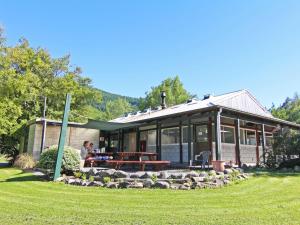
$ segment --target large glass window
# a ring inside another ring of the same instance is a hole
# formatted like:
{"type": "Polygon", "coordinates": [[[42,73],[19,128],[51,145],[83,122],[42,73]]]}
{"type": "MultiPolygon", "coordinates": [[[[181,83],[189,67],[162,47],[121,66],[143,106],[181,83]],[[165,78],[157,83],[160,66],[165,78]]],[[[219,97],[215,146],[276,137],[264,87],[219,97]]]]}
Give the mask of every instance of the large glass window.
{"type": "Polygon", "coordinates": [[[256,142],[256,132],[254,131],[249,130],[245,130],[245,141],[246,145],[254,145],[258,144],[256,142]]]}
{"type": "Polygon", "coordinates": [[[162,144],[178,144],[179,142],[179,128],[177,127],[173,128],[168,128],[162,129],[161,133],[162,137],[162,141],[161,139],[162,144]]]}
{"type": "Polygon", "coordinates": [[[207,142],[208,140],[208,132],[207,125],[199,125],[197,126],[196,127],[196,142],[207,142]]]}
{"type": "Polygon", "coordinates": [[[141,146],[139,147],[144,149],[144,151],[148,151],[153,152],[151,151],[156,151],[156,130],[149,130],[145,131],[141,131],[140,134],[140,145],[144,145],[146,146],[141,146]]]}
{"type": "Polygon", "coordinates": [[[228,143],[233,144],[235,143],[234,134],[234,128],[225,126],[221,126],[221,141],[224,143],[228,143]]]}
{"type": "Polygon", "coordinates": [[[182,127],[182,143],[188,143],[188,127],[186,126],[184,127],[182,127]]]}

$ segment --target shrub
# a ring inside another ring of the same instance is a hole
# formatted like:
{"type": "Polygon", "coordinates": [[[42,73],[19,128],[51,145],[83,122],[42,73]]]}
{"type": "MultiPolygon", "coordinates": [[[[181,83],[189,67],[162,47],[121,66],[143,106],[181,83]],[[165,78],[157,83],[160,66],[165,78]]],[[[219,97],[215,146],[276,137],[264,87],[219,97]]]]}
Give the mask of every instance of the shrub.
{"type": "MultiPolygon", "coordinates": [[[[80,162],[80,158],[79,151],[68,146],[64,147],[64,151],[62,163],[62,172],[66,172],[75,171],[79,169],[80,162]]],[[[38,163],[38,167],[43,169],[47,169],[54,170],[57,156],[57,152],[58,148],[57,146],[50,146],[49,149],[42,153],[40,159],[38,163]]]]}
{"type": "Polygon", "coordinates": [[[110,182],[111,180],[111,178],[109,177],[104,177],[103,180],[104,183],[106,184],[110,182]]]}
{"type": "Polygon", "coordinates": [[[26,153],[25,154],[21,154],[18,156],[17,157],[14,163],[14,166],[19,168],[22,169],[31,169],[35,167],[36,163],[32,156],[26,153]]]}

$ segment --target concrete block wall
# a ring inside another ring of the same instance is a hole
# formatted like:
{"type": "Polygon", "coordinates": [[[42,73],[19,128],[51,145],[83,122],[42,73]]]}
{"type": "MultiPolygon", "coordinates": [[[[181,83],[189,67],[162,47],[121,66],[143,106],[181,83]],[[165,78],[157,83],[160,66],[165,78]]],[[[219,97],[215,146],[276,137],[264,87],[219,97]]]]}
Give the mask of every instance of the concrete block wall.
{"type": "MultiPolygon", "coordinates": [[[[86,140],[93,142],[95,148],[99,148],[99,141],[100,131],[95,129],[82,128],[78,127],[68,127],[67,132],[65,145],[70,146],[76,149],[80,150],[83,143],[86,140]]],[[[27,153],[32,154],[35,160],[39,160],[40,154],[42,135],[42,124],[34,124],[29,126],[29,131],[28,144],[27,153]]],[[[58,145],[61,127],[62,126],[48,125],[46,131],[45,148],[49,147],[53,145],[58,145]]]]}
{"type": "Polygon", "coordinates": [[[254,145],[241,145],[240,152],[240,159],[242,164],[255,164],[257,163],[256,156],[256,146],[254,145]]]}

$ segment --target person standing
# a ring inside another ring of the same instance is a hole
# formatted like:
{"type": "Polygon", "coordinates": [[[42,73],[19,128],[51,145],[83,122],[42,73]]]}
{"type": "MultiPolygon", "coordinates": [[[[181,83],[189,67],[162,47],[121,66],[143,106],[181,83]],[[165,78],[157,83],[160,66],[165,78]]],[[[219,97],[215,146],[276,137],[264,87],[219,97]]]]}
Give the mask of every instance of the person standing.
{"type": "Polygon", "coordinates": [[[85,160],[87,156],[90,146],[90,142],[88,141],[84,141],[82,148],[81,146],[80,157],[81,157],[80,164],[80,168],[83,168],[85,163],[85,160]]]}

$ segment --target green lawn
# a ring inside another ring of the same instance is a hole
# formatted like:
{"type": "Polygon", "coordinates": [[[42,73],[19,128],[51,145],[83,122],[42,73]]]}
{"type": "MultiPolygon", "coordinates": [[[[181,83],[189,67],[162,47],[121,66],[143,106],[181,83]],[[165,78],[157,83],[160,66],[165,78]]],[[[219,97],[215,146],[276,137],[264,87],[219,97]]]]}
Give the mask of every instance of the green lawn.
{"type": "Polygon", "coordinates": [[[1,168],[0,173],[0,224],[121,224],[234,224],[238,225],[245,224],[253,225],[258,224],[300,224],[300,174],[268,174],[259,176],[242,183],[220,189],[183,191],[161,190],[113,190],[101,188],[88,188],[65,185],[61,183],[44,182],[29,174],[13,168],[1,168]]]}

